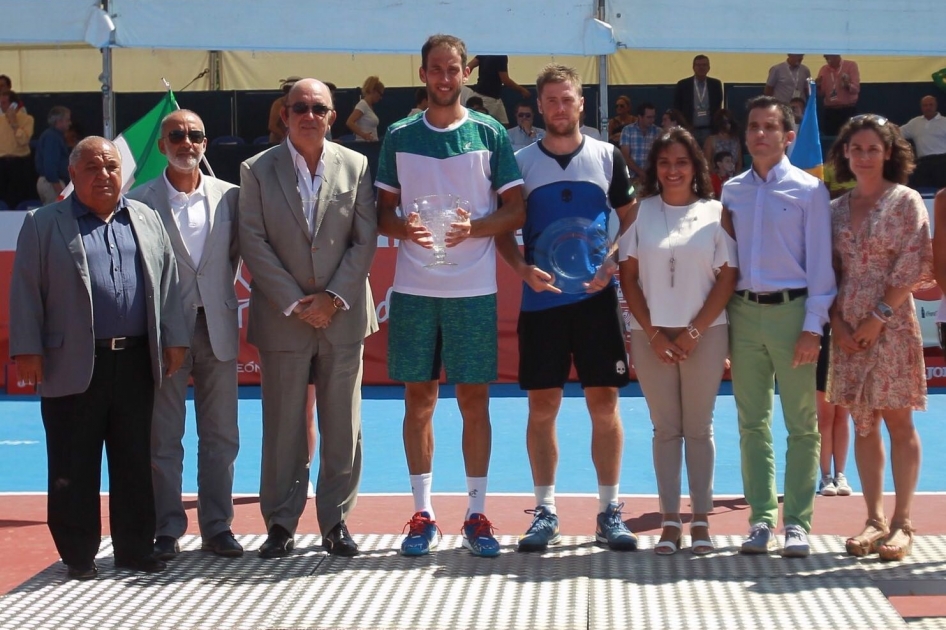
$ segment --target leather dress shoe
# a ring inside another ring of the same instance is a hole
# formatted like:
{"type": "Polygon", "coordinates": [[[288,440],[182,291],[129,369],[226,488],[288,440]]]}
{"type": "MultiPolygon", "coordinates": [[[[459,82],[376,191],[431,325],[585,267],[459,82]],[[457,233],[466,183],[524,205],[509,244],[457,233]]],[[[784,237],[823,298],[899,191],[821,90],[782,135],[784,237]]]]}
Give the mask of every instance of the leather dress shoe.
{"type": "Polygon", "coordinates": [[[115,557],[115,567],[119,569],[124,569],[147,573],[158,573],[164,571],[167,567],[167,563],[152,556],[146,556],[138,558],[125,558],[115,557]]]}
{"type": "Polygon", "coordinates": [[[95,579],[98,574],[97,567],[94,562],[87,565],[68,565],[68,575],[69,579],[82,580],[88,580],[95,579]]]}
{"type": "Polygon", "coordinates": [[[241,557],[244,552],[243,548],[235,538],[231,530],[225,530],[202,542],[201,550],[211,552],[217,555],[225,557],[241,557]]]}
{"type": "Polygon", "coordinates": [[[294,543],[293,536],[286,529],[279,525],[273,525],[270,529],[267,538],[259,549],[259,557],[269,559],[288,556],[294,548],[294,543]]]}
{"type": "Polygon", "coordinates": [[[323,548],[330,554],[346,557],[356,556],[359,552],[358,546],[352,538],[344,521],[341,521],[334,527],[323,537],[322,544],[323,548]]]}
{"type": "Polygon", "coordinates": [[[179,544],[176,538],[169,536],[158,536],[155,541],[153,557],[159,560],[165,561],[174,559],[180,552],[179,544]]]}

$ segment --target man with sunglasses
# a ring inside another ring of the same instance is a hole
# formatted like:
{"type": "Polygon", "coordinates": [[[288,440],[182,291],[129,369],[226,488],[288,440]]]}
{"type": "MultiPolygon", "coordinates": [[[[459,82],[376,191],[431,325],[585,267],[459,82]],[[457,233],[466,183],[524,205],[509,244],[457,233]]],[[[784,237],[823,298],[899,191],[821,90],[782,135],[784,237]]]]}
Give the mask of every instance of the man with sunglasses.
{"type": "Polygon", "coordinates": [[[202,119],[190,110],[176,110],[163,119],[158,147],[169,163],[163,175],[133,190],[128,196],[156,209],[170,238],[178,265],[182,298],[191,348],[181,369],[156,390],[152,427],[151,451],[156,517],[154,554],[161,560],[172,560],[179,552],[178,539],[186,532],[187,518],[182,499],[183,444],[188,379],[193,376],[198,442],[198,522],[203,541],[202,549],[226,557],[240,557],[244,551],[229,529],[233,518],[232,492],[234,464],[239,448],[237,362],[239,348],[238,303],[233,284],[240,267],[237,233],[238,187],[200,173],[200,164],[208,144],[202,119]]]}
{"type": "Polygon", "coordinates": [[[545,135],[545,130],[533,126],[534,115],[532,107],[530,103],[524,101],[518,105],[516,114],[517,126],[508,131],[509,138],[514,152],[519,150],[542,139],[545,135]]]}
{"type": "Polygon", "coordinates": [[[307,385],[314,380],[317,392],[320,462],[315,500],[323,547],[331,554],[351,557],[359,552],[345,522],[355,504],[361,472],[361,389],[364,337],[377,330],[377,321],[367,277],[376,247],[377,222],[367,158],[324,138],[336,115],[329,87],[314,79],[302,79],[290,89],[282,116],[288,130],[286,141],[242,163],[239,219],[240,249],[252,275],[248,338],[260,351],[262,373],[263,441],[260,505],[269,536],[258,551],[262,558],[286,557],[294,548],[293,537],[306,502],[309,467],[306,427],[307,385]]]}

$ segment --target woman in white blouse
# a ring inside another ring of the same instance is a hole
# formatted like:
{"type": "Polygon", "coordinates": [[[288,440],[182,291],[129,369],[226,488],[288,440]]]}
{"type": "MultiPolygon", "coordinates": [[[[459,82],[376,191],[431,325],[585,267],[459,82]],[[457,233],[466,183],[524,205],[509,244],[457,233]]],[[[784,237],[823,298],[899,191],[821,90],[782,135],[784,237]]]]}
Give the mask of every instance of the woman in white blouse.
{"type": "Polygon", "coordinates": [[[715,452],[712,423],[713,411],[728,352],[728,330],[725,307],[735,287],[737,273],[736,251],[728,212],[713,197],[709,171],[703,152],[690,132],[678,127],[660,135],[651,148],[641,204],[636,221],[619,240],[621,286],[631,313],[631,352],[638,379],[649,408],[654,429],[653,456],[662,515],[662,534],[654,552],[664,556],[676,553],[681,544],[683,527],[680,514],[682,457],[685,451],[692,511],[690,551],[701,556],[714,550],[709,534],[708,514],[712,511],[715,452]]]}
{"type": "Polygon", "coordinates": [[[375,142],[379,141],[378,131],[379,119],[373,108],[383,97],[385,87],[377,76],[370,76],[365,81],[361,89],[362,97],[345,123],[355,136],[355,141],[375,142]]]}

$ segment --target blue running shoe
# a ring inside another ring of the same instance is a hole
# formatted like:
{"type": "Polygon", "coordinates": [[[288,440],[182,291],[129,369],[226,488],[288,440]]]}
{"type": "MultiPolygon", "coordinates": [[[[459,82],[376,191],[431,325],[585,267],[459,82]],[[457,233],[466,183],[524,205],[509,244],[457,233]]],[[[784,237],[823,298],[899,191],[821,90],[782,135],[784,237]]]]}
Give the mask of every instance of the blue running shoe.
{"type": "Polygon", "coordinates": [[[597,519],[596,541],[601,544],[606,544],[611,550],[620,551],[636,551],[638,546],[638,538],[627,527],[623,520],[621,510],[625,504],[610,503],[606,511],[598,514],[597,519]]]}
{"type": "Polygon", "coordinates": [[[533,515],[533,521],[526,533],[520,537],[518,544],[518,552],[545,551],[549,545],[555,545],[561,542],[558,517],[545,506],[540,505],[533,510],[525,510],[525,513],[533,515]]]}
{"type": "Polygon", "coordinates": [[[493,534],[494,528],[485,515],[478,513],[472,513],[464,523],[462,529],[462,545],[470,550],[473,555],[484,557],[497,557],[500,552],[500,546],[493,534]]]}
{"type": "Polygon", "coordinates": [[[414,514],[404,529],[408,530],[408,534],[401,544],[401,554],[407,556],[419,556],[427,554],[438,545],[442,535],[435,521],[430,519],[430,514],[424,510],[414,514]]]}

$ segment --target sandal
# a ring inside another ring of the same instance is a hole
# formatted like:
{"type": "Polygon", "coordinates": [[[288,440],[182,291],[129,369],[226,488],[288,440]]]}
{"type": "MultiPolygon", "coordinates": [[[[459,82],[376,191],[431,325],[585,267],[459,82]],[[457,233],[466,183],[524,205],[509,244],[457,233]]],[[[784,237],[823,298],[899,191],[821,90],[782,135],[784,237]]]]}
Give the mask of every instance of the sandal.
{"type": "Polygon", "coordinates": [[[901,526],[891,528],[890,533],[878,547],[878,553],[881,560],[886,561],[899,561],[911,554],[915,531],[909,521],[905,521],[901,526]]]}
{"type": "Polygon", "coordinates": [[[846,550],[848,554],[856,557],[862,557],[877,552],[880,546],[890,533],[885,519],[881,520],[872,518],[867,520],[865,528],[859,535],[847,539],[845,543],[846,550]]]}
{"type": "Polygon", "coordinates": [[[690,523],[691,531],[691,552],[695,555],[706,555],[716,550],[711,540],[692,540],[692,531],[693,527],[706,527],[708,530],[709,524],[707,521],[693,521],[690,523]]]}
{"type": "Polygon", "coordinates": [[[682,535],[682,523],[679,521],[668,521],[661,522],[661,528],[673,527],[677,529],[679,533],[675,541],[671,540],[666,540],[658,542],[654,547],[654,551],[657,555],[666,556],[672,555],[676,553],[680,547],[682,535]]]}

